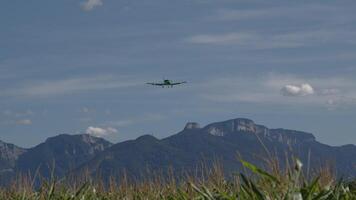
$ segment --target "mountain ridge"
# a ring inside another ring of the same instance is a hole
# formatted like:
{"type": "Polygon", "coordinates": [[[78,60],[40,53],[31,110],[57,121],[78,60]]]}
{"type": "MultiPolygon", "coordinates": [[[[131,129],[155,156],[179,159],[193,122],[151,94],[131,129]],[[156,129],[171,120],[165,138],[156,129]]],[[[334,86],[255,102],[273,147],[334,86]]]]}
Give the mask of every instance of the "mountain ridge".
{"type": "Polygon", "coordinates": [[[337,146],[332,146],[318,142],[313,134],[301,131],[278,128],[270,129],[265,126],[257,124],[251,120],[244,117],[212,123],[202,127],[197,122],[188,122],[182,131],[170,136],[160,139],[150,135],[144,135],[135,139],[113,144],[103,139],[84,134],[73,135],[63,134],[48,138],[42,143],[34,147],[25,150],[14,159],[10,168],[15,173],[34,173],[38,168],[42,176],[50,176],[50,165],[55,163],[55,176],[62,177],[74,172],[74,173],[89,170],[92,175],[104,172],[104,176],[119,175],[124,171],[133,177],[142,176],[142,170],[147,169],[161,171],[167,170],[172,167],[177,171],[192,171],[203,162],[210,164],[219,159],[227,174],[241,170],[241,165],[236,158],[238,154],[244,159],[263,167],[263,159],[269,156],[273,156],[280,160],[283,166],[286,154],[299,158],[314,169],[319,168],[323,165],[332,163],[338,176],[345,176],[356,177],[356,145],[352,144],[337,146]]]}
{"type": "MultiPolygon", "coordinates": [[[[260,157],[267,157],[265,148],[269,149],[269,153],[281,160],[285,160],[285,154],[287,153],[296,157],[300,157],[303,162],[307,163],[309,155],[313,157],[309,164],[316,169],[330,162],[334,162],[338,172],[342,175],[356,176],[355,169],[356,164],[351,158],[356,158],[356,146],[352,145],[348,145],[339,147],[334,147],[318,142],[313,134],[300,131],[284,129],[269,129],[264,126],[255,124],[252,120],[240,118],[213,123],[201,128],[199,124],[195,122],[188,122],[183,130],[178,133],[162,139],[158,139],[148,135],[142,136],[135,140],[130,140],[130,142],[135,148],[131,146],[122,147],[122,143],[113,145],[120,150],[120,154],[131,155],[130,149],[134,149],[137,151],[143,151],[138,144],[144,138],[155,142],[152,143],[146,141],[146,145],[151,145],[150,150],[157,150],[149,152],[154,155],[159,155],[159,151],[172,152],[166,146],[173,148],[177,153],[172,158],[166,157],[159,161],[165,168],[170,165],[179,171],[184,168],[186,170],[195,166],[199,165],[202,160],[212,163],[217,157],[225,167],[227,172],[232,172],[241,169],[241,166],[236,158],[236,152],[243,156],[244,159],[262,165],[260,157]],[[159,143],[163,149],[158,150],[153,147],[159,143]]],[[[135,159],[134,154],[125,159],[116,156],[113,163],[113,158],[105,159],[105,154],[117,154],[114,149],[108,148],[95,157],[80,169],[83,170],[89,168],[91,172],[96,173],[109,169],[116,174],[120,174],[120,170],[125,169],[134,169],[131,165],[124,164],[135,159]],[[121,163],[116,166],[115,163],[121,163]]],[[[152,162],[152,158],[145,157],[136,165],[141,166],[152,162]]],[[[135,168],[131,174],[140,174],[141,172],[135,168]]],[[[153,164],[152,169],[157,168],[153,164]]]]}

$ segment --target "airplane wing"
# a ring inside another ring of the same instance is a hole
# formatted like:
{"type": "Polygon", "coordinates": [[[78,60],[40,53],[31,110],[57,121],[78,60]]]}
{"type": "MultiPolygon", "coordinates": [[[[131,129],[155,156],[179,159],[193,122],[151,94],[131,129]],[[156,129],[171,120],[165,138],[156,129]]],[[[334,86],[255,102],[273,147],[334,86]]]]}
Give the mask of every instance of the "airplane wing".
{"type": "Polygon", "coordinates": [[[181,82],[173,83],[170,85],[178,85],[188,83],[185,81],[181,82]]]}
{"type": "Polygon", "coordinates": [[[145,83],[147,84],[157,86],[163,86],[165,84],[159,83],[145,83]]]}

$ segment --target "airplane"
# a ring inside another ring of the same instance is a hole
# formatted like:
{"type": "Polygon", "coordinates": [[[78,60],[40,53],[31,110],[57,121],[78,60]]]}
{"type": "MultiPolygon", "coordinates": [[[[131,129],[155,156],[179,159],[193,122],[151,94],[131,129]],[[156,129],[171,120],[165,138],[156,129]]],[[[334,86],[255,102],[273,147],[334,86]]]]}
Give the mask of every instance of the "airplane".
{"type": "Polygon", "coordinates": [[[167,80],[163,80],[163,82],[159,83],[145,83],[147,84],[155,86],[161,86],[163,89],[165,86],[170,87],[172,88],[173,86],[187,83],[186,81],[180,82],[174,82],[170,80],[166,79],[167,80]]]}

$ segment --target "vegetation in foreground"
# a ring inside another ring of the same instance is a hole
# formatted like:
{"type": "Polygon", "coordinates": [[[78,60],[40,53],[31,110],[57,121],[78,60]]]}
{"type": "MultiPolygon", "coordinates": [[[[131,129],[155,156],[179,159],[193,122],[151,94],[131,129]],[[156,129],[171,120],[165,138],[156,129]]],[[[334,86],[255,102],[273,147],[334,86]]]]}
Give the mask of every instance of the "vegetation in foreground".
{"type": "Polygon", "coordinates": [[[294,167],[290,167],[286,170],[280,170],[278,166],[271,161],[268,171],[263,170],[248,162],[241,161],[246,170],[244,173],[237,174],[231,179],[225,180],[222,169],[219,165],[215,165],[203,176],[196,178],[187,176],[183,181],[178,181],[172,177],[167,177],[157,176],[146,181],[142,181],[134,183],[130,183],[123,177],[119,183],[113,180],[106,185],[88,180],[68,184],[54,179],[50,181],[43,180],[41,186],[35,190],[33,186],[33,182],[24,180],[18,181],[9,188],[0,189],[0,200],[47,200],[52,199],[57,200],[99,200],[122,199],[129,200],[134,199],[147,200],[151,199],[184,200],[196,199],[209,200],[233,200],[238,199],[275,200],[356,200],[356,182],[351,182],[340,180],[337,181],[329,170],[322,170],[312,178],[306,178],[302,171],[302,163],[296,159],[294,167]]]}

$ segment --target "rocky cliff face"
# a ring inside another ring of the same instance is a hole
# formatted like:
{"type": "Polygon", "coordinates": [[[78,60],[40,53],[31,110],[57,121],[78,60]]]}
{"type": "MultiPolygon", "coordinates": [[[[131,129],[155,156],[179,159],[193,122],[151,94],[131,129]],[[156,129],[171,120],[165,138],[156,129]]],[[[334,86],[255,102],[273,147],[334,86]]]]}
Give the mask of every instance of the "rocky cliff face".
{"type": "Polygon", "coordinates": [[[216,136],[223,136],[228,134],[240,132],[241,133],[256,133],[260,134],[261,133],[265,134],[269,131],[266,127],[259,125],[255,124],[251,119],[237,118],[239,119],[235,119],[216,123],[211,124],[206,126],[204,129],[209,133],[216,136]]]}
{"type": "Polygon", "coordinates": [[[26,150],[22,148],[16,146],[12,144],[10,144],[0,141],[0,171],[3,170],[12,170],[15,165],[15,163],[19,156],[25,152],[26,152],[26,150]]]}
{"type": "Polygon", "coordinates": [[[16,146],[12,144],[7,143],[0,141],[0,185],[7,184],[15,174],[14,170],[15,166],[15,164],[20,155],[21,155],[26,152],[26,150],[22,148],[16,146]]]}
{"type": "Polygon", "coordinates": [[[308,142],[315,141],[315,137],[311,133],[307,133],[299,131],[283,129],[269,129],[265,126],[256,124],[250,119],[239,118],[236,119],[215,123],[205,126],[204,130],[210,134],[216,136],[225,136],[229,134],[252,134],[261,138],[265,138],[271,141],[283,143],[288,144],[295,144],[299,142],[308,142]]]}
{"type": "Polygon", "coordinates": [[[201,128],[199,123],[193,122],[188,122],[185,127],[184,130],[191,130],[200,129],[201,128]]]}
{"type": "Polygon", "coordinates": [[[50,176],[52,169],[57,176],[62,176],[66,174],[68,170],[73,169],[86,162],[96,155],[98,153],[111,146],[111,143],[103,139],[84,134],[82,135],[73,135],[63,134],[48,139],[43,143],[35,147],[30,149],[25,153],[20,156],[16,163],[16,172],[29,173],[27,172],[34,173],[38,168],[40,173],[40,174],[46,177],[50,176]]]}

